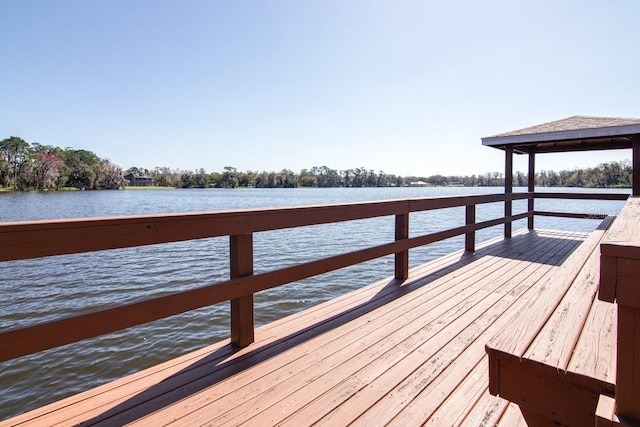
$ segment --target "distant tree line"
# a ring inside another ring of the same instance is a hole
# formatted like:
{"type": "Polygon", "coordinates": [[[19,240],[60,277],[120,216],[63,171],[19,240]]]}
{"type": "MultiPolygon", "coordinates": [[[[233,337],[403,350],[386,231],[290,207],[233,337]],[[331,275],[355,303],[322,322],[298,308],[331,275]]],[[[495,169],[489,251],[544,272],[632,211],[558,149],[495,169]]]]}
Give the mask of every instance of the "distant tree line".
{"type": "MultiPolygon", "coordinates": [[[[504,174],[500,172],[489,172],[481,175],[461,176],[445,176],[441,175],[421,176],[408,176],[404,177],[364,168],[337,170],[324,166],[301,170],[298,174],[286,168],[279,172],[238,171],[235,167],[228,166],[221,172],[208,173],[203,169],[192,171],[183,171],[161,166],[151,170],[139,167],[132,167],[125,172],[127,177],[129,174],[152,177],[154,185],[181,188],[237,188],[241,187],[270,188],[327,187],[394,187],[423,185],[440,186],[504,186],[504,174]]],[[[599,188],[616,187],[631,187],[632,170],[630,161],[603,163],[593,168],[556,171],[541,171],[536,173],[535,181],[536,186],[587,187],[599,188]]],[[[515,186],[527,186],[528,175],[518,171],[514,173],[513,180],[515,186]]]]}
{"type": "MultiPolygon", "coordinates": [[[[304,169],[297,173],[285,168],[278,172],[240,171],[228,165],[222,172],[206,172],[204,168],[193,171],[158,167],[150,170],[142,167],[131,167],[124,173],[121,167],[99,157],[94,152],[25,142],[22,138],[12,136],[0,141],[0,188],[11,188],[17,190],[47,190],[68,187],[91,190],[98,189],[120,189],[129,183],[126,177],[140,176],[152,178],[154,186],[182,188],[237,188],[241,187],[264,188],[333,187],[396,187],[418,185],[447,186],[504,186],[504,174],[500,172],[488,172],[480,175],[462,176],[453,175],[409,176],[404,177],[361,167],[353,169],[338,170],[323,166],[304,169]]],[[[592,187],[596,188],[617,187],[631,187],[632,174],[631,161],[603,163],[593,168],[565,170],[559,172],[542,170],[536,173],[535,181],[537,186],[592,187]]],[[[513,180],[515,186],[527,186],[527,175],[519,171],[514,173],[513,180]]]]}
{"type": "Polygon", "coordinates": [[[216,172],[208,173],[203,169],[192,171],[173,170],[167,167],[157,167],[151,170],[138,167],[131,167],[125,172],[125,176],[135,175],[152,177],[155,185],[183,188],[237,188],[242,187],[265,188],[332,187],[383,187],[404,186],[406,179],[396,175],[359,168],[339,171],[325,166],[301,170],[298,174],[288,169],[284,169],[278,172],[256,171],[239,171],[234,167],[227,166],[222,173],[216,172]]]}
{"type": "Polygon", "coordinates": [[[67,187],[90,190],[123,188],[125,182],[122,168],[105,159],[99,157],[91,151],[57,147],[35,143],[30,144],[18,137],[13,136],[0,141],[0,187],[24,191],[32,189],[43,190],[52,190],[67,187]]]}
{"type": "MultiPolygon", "coordinates": [[[[535,173],[535,185],[541,187],[576,187],[599,188],[630,188],[632,184],[632,166],[629,160],[604,163],[592,168],[564,170],[558,172],[550,170],[542,170],[535,173]]],[[[504,174],[500,172],[489,172],[482,175],[460,176],[448,176],[436,175],[428,177],[411,177],[405,178],[409,182],[422,181],[434,185],[489,186],[504,186],[504,174]]],[[[518,171],[513,174],[513,186],[524,187],[528,185],[528,174],[518,171]]]]}

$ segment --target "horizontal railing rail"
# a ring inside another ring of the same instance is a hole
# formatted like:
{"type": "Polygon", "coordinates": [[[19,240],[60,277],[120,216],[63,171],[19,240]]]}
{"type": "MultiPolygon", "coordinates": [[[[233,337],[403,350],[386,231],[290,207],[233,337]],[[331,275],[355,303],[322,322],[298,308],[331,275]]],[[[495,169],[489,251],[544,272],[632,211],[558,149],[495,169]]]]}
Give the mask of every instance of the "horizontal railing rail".
{"type": "MultiPolygon", "coordinates": [[[[627,200],[630,194],[614,193],[574,193],[552,192],[534,192],[534,199],[554,199],[577,200],[593,200],[616,201],[623,201],[627,200]]],[[[543,216],[578,219],[604,219],[608,214],[604,212],[565,212],[555,211],[533,210],[533,216],[543,216]]]]}
{"type": "Polygon", "coordinates": [[[253,342],[254,317],[253,294],[269,289],[389,255],[395,254],[395,278],[402,281],[408,277],[408,250],[460,235],[465,235],[465,251],[475,250],[475,234],[478,230],[540,215],[593,219],[593,215],[529,210],[522,213],[476,223],[476,205],[527,199],[548,198],[610,200],[625,200],[629,195],[602,193],[509,193],[498,194],[409,199],[329,205],[192,213],[0,223],[0,261],[8,261],[201,239],[228,236],[230,240],[230,279],[193,289],[33,325],[19,326],[0,332],[0,362],[146,323],[226,301],[231,301],[231,340],[236,345],[245,346],[253,342]],[[258,274],[253,273],[253,233],[324,224],[366,219],[395,216],[395,241],[258,274]],[[409,215],[412,213],[465,206],[465,225],[409,238],[409,215]]]}
{"type": "Polygon", "coordinates": [[[531,193],[514,193],[510,194],[479,195],[396,200],[373,202],[279,208],[271,208],[180,214],[144,215],[121,217],[74,219],[0,223],[0,261],[16,260],[165,243],[216,237],[250,234],[258,232],[388,216],[424,211],[529,198],[531,193]]]}
{"type": "Polygon", "coordinates": [[[531,193],[480,195],[411,199],[330,205],[176,214],[0,223],[0,261],[7,261],[174,242],[206,238],[230,236],[230,279],[201,287],[105,309],[31,325],[16,327],[0,332],[0,362],[124,329],[225,301],[231,301],[231,338],[234,345],[245,346],[253,342],[253,293],[265,290],[385,256],[395,254],[395,277],[400,280],[408,278],[408,250],[465,234],[465,250],[475,250],[475,231],[529,217],[531,212],[479,222],[475,218],[476,205],[533,198],[531,193]],[[374,218],[395,215],[395,240],[384,244],[253,275],[253,233],[265,231],[374,218]],[[409,213],[466,206],[465,225],[420,236],[409,237],[409,213]]]}
{"type": "Polygon", "coordinates": [[[535,192],[533,197],[543,199],[563,199],[586,200],[597,200],[620,201],[626,201],[631,194],[619,193],[576,193],[554,192],[535,192]]]}

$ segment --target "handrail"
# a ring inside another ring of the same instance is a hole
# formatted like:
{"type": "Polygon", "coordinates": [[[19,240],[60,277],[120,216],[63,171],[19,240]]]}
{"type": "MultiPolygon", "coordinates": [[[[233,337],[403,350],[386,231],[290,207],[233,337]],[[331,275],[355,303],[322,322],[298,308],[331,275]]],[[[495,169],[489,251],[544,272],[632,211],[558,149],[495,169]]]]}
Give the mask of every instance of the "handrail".
{"type": "Polygon", "coordinates": [[[216,237],[249,234],[259,232],[411,213],[415,212],[529,198],[531,193],[480,195],[407,199],[371,202],[279,208],[269,208],[180,214],[144,215],[118,217],[30,221],[7,223],[0,223],[0,261],[5,261],[130,247],[216,237]]]}
{"type": "Polygon", "coordinates": [[[526,218],[534,214],[530,212],[475,223],[475,206],[481,204],[533,198],[533,193],[502,194],[462,196],[352,203],[347,204],[176,214],[4,223],[0,223],[0,261],[6,261],[138,246],[224,236],[230,236],[230,257],[231,279],[197,288],[93,312],[7,330],[0,332],[0,362],[127,328],[225,301],[231,300],[231,335],[233,344],[245,346],[253,342],[253,293],[395,253],[395,276],[399,281],[408,278],[408,250],[460,235],[466,235],[465,250],[473,250],[477,230],[526,218]],[[259,274],[253,274],[252,234],[256,232],[395,215],[396,241],[259,274]],[[464,226],[409,238],[409,213],[462,206],[466,207],[464,226]]]}

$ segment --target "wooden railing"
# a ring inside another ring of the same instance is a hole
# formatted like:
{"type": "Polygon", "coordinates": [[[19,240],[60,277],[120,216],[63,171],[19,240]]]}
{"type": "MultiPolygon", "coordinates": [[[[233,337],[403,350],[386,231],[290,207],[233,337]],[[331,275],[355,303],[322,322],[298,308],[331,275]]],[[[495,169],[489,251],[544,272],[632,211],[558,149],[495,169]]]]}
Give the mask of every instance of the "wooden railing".
{"type": "Polygon", "coordinates": [[[555,213],[530,211],[476,223],[476,205],[503,201],[507,205],[515,200],[558,197],[580,199],[623,200],[622,196],[607,194],[594,195],[545,193],[510,193],[503,194],[411,199],[332,205],[193,213],[7,223],[0,224],[0,261],[17,260],[226,236],[230,238],[230,280],[93,312],[22,327],[17,327],[0,332],[0,362],[101,335],[226,301],[231,301],[231,341],[238,346],[248,346],[254,339],[254,318],[253,295],[257,292],[393,254],[395,258],[395,278],[402,281],[408,277],[409,265],[408,250],[460,235],[465,235],[465,251],[475,250],[475,234],[478,230],[527,218],[555,213]],[[384,244],[257,274],[253,272],[253,233],[290,228],[373,218],[395,216],[395,240],[384,244]],[[465,206],[465,225],[420,236],[409,237],[409,214],[416,212],[465,206]]]}
{"type": "Polygon", "coordinates": [[[253,297],[254,293],[395,253],[395,277],[400,280],[408,278],[408,253],[410,249],[460,235],[466,235],[465,248],[473,251],[476,230],[528,217],[528,213],[476,223],[475,205],[529,198],[529,193],[508,194],[412,199],[333,205],[194,213],[8,223],[0,224],[0,261],[24,259],[225,236],[230,237],[230,280],[89,313],[7,330],[0,333],[0,361],[14,358],[153,321],[225,301],[231,300],[231,339],[234,344],[244,347],[253,341],[254,320],[253,297]],[[395,215],[395,240],[384,244],[253,275],[253,233],[274,230],[379,217],[395,215]],[[415,212],[467,206],[466,225],[416,237],[409,237],[409,215],[415,212]]]}

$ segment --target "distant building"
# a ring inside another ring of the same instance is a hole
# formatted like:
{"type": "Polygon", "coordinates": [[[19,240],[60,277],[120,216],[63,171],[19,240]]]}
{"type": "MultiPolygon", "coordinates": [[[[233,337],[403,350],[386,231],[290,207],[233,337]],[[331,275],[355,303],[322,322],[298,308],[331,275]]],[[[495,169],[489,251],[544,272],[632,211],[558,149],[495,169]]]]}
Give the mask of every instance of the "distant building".
{"type": "Polygon", "coordinates": [[[153,178],[149,176],[145,175],[140,175],[131,173],[124,176],[125,180],[127,181],[126,185],[133,186],[154,186],[153,178]]]}
{"type": "Polygon", "coordinates": [[[418,181],[414,181],[409,184],[411,186],[425,186],[429,185],[428,183],[420,180],[418,181]]]}

